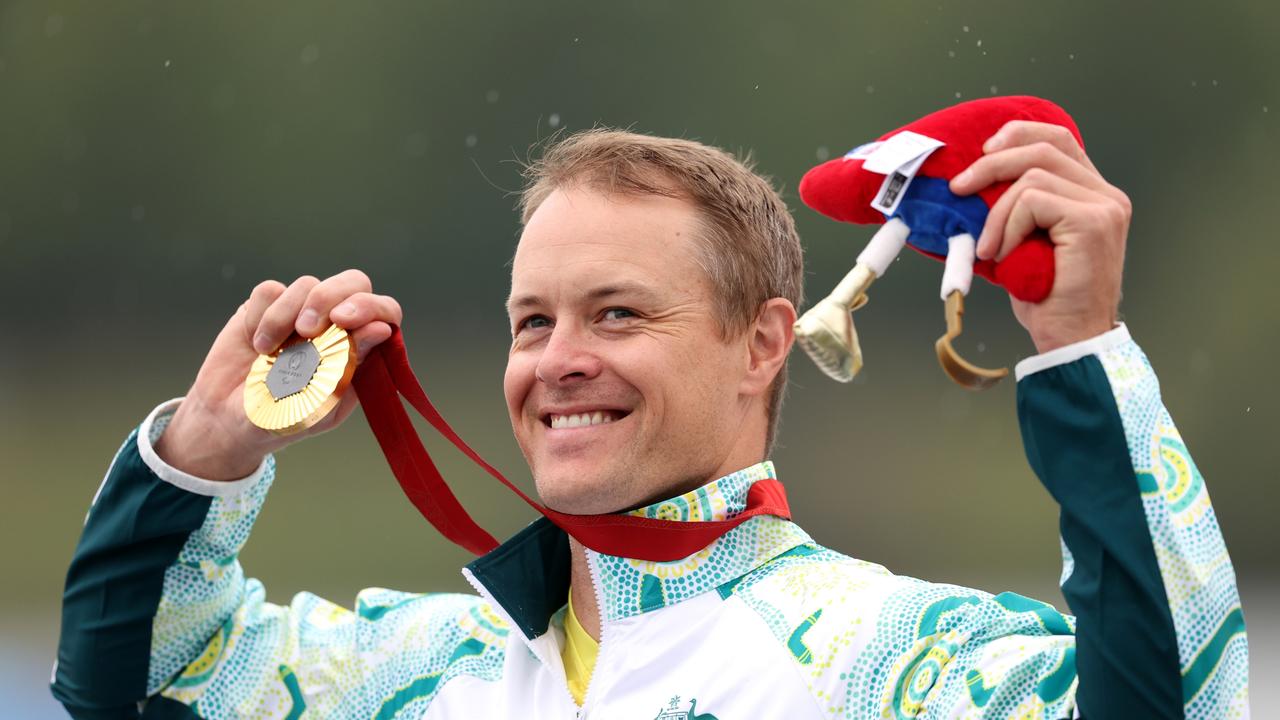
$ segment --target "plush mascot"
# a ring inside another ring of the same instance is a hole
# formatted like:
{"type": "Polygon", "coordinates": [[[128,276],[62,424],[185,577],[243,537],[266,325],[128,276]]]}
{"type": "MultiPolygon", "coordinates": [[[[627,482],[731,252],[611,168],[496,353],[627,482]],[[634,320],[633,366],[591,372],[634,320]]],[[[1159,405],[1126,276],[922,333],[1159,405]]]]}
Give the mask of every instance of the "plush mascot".
{"type": "Polygon", "coordinates": [[[1049,295],[1054,279],[1053,247],[1047,236],[1040,232],[1021,243],[1001,261],[975,259],[975,245],[990,209],[1011,183],[996,183],[973,196],[957,196],[949,190],[949,181],[983,155],[983,144],[1010,120],[1029,120],[1066,126],[1083,148],[1082,138],[1072,118],[1058,105],[1034,96],[1006,96],[969,101],[932,113],[808,171],[799,187],[802,200],[814,210],[842,222],[883,225],[857,259],[857,264],[830,295],[810,309],[796,324],[797,340],[823,371],[839,381],[850,381],[863,363],[850,312],[866,302],[866,289],[886,271],[905,245],[945,263],[941,294],[946,305],[947,333],[937,341],[936,350],[944,370],[959,384],[974,389],[988,388],[1009,373],[1006,369],[991,370],[976,367],[959,356],[950,342],[960,334],[963,302],[975,273],[1002,287],[1018,299],[1037,303],[1049,295]]]}

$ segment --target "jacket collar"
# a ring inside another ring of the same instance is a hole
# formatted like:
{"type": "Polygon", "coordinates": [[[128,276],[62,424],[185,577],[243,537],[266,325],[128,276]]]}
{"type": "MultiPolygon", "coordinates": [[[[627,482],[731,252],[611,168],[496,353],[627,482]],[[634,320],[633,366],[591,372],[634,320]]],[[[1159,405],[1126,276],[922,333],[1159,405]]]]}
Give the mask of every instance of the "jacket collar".
{"type": "MultiPolygon", "coordinates": [[[[713,590],[732,587],[743,576],[777,556],[812,539],[792,522],[771,516],[756,516],[742,523],[697,553],[673,562],[654,562],[613,556],[586,550],[602,621],[610,622],[656,610],[713,590]]],[[[499,547],[467,565],[463,572],[476,588],[506,614],[530,641],[546,633],[552,616],[566,604],[570,577],[569,536],[545,518],[539,518],[499,547]]],[[[689,522],[730,519],[745,510],[748,490],[756,481],[776,477],[772,461],[764,461],[710,482],[694,491],[632,511],[636,515],[689,522]]]]}

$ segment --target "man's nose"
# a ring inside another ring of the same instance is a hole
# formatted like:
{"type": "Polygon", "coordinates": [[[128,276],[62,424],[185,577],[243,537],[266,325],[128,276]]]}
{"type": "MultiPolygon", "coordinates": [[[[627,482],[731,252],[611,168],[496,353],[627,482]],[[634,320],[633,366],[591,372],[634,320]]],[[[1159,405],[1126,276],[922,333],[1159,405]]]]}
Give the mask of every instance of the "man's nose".
{"type": "Polygon", "coordinates": [[[567,322],[554,327],[539,359],[535,372],[537,379],[551,386],[562,386],[591,379],[599,375],[602,367],[602,362],[595,350],[592,336],[582,328],[575,327],[567,322]]]}

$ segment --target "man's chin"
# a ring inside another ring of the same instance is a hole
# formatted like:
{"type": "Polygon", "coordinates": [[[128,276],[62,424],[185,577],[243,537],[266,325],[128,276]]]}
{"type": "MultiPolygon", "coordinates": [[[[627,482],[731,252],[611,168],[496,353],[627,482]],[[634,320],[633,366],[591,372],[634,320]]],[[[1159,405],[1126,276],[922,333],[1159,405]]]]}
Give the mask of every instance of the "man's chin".
{"type": "Polygon", "coordinates": [[[626,480],[610,473],[577,471],[567,468],[558,468],[554,471],[540,472],[535,475],[536,488],[542,502],[551,509],[563,513],[579,515],[595,515],[622,512],[630,507],[624,489],[618,484],[626,480]]]}

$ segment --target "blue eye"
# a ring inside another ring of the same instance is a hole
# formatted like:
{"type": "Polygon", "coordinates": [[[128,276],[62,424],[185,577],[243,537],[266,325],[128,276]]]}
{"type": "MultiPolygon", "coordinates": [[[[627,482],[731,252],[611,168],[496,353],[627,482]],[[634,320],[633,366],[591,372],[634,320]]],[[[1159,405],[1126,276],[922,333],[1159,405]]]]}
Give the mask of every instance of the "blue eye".
{"type": "Polygon", "coordinates": [[[610,308],[604,312],[606,319],[621,319],[627,317],[634,317],[634,313],[628,309],[622,308],[610,308]],[[622,313],[623,317],[610,317],[610,315],[616,313],[622,313]]]}
{"type": "Polygon", "coordinates": [[[526,328],[536,328],[547,327],[551,324],[549,318],[541,315],[534,315],[520,321],[517,327],[517,331],[526,328]]]}

